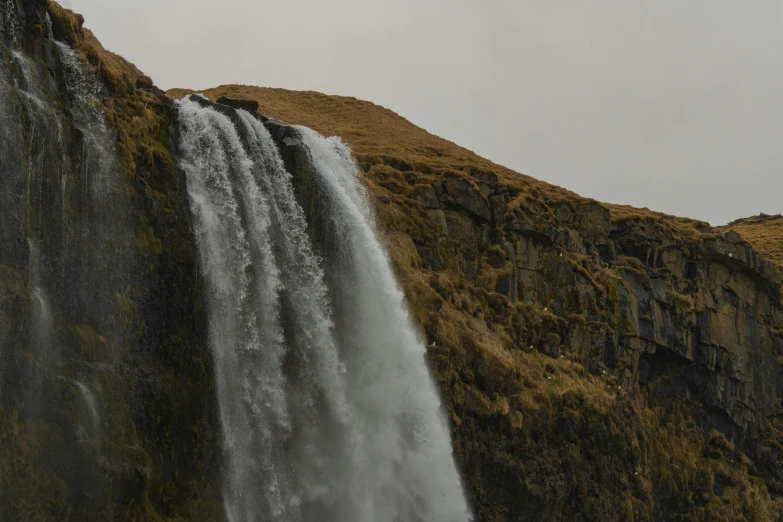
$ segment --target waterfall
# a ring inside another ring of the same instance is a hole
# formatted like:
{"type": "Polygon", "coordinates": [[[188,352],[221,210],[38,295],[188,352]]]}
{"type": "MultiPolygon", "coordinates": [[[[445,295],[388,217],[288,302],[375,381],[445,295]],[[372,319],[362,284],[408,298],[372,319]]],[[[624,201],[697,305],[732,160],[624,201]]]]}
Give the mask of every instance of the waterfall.
{"type": "Polygon", "coordinates": [[[375,233],[372,217],[347,146],[334,139],[327,140],[306,128],[291,129],[300,137],[321,193],[318,229],[330,237],[321,242],[296,198],[295,185],[268,130],[256,117],[194,96],[178,101],[180,162],[186,173],[202,270],[207,288],[210,333],[226,457],[223,503],[231,522],[261,521],[390,522],[466,522],[470,517],[452,455],[449,434],[424,357],[424,345],[412,327],[386,255],[375,233]]]}
{"type": "Polygon", "coordinates": [[[82,174],[84,186],[85,202],[88,211],[100,216],[101,209],[110,211],[114,215],[113,204],[122,200],[121,175],[116,156],[116,136],[107,126],[103,115],[96,107],[96,101],[106,95],[104,86],[87,73],[78,54],[65,43],[55,41],[59,56],[64,69],[67,87],[67,94],[70,99],[75,122],[83,137],[83,151],[82,174]]]}
{"type": "Polygon", "coordinates": [[[83,402],[83,407],[80,416],[82,420],[77,426],[77,436],[82,444],[97,450],[99,446],[100,428],[100,416],[95,397],[90,388],[82,382],[78,381],[73,382],[83,402]]]}
{"type": "Polygon", "coordinates": [[[426,364],[424,343],[413,328],[387,256],[376,235],[369,203],[349,148],[337,138],[326,139],[311,129],[296,127],[317,173],[321,188],[320,197],[330,202],[325,236],[331,237],[329,266],[335,304],[340,311],[336,331],[347,366],[348,395],[363,424],[362,429],[364,456],[368,463],[356,487],[366,487],[375,496],[375,502],[382,505],[386,497],[406,499],[403,520],[464,520],[466,511],[457,474],[451,458],[452,453],[448,429],[439,412],[440,403],[426,364]]]}
{"type": "Polygon", "coordinates": [[[21,46],[21,39],[20,35],[22,26],[18,19],[16,11],[16,7],[14,3],[10,1],[5,1],[2,10],[3,21],[2,26],[3,32],[7,43],[13,50],[21,46]]]}
{"type": "MultiPolygon", "coordinates": [[[[0,0],[3,34],[0,43],[0,275],[0,347],[0,407],[55,424],[61,421],[65,398],[75,397],[67,383],[76,375],[86,379],[112,371],[110,364],[100,367],[86,357],[79,357],[90,337],[80,337],[73,332],[87,332],[108,343],[122,338],[124,325],[111,316],[117,292],[126,289],[136,258],[130,207],[117,154],[117,135],[108,127],[98,103],[107,90],[95,73],[70,46],[53,40],[50,17],[46,17],[47,30],[37,51],[21,47],[23,30],[15,2],[0,0]]],[[[94,429],[90,428],[97,445],[100,441],[94,429]]]]}
{"type": "Polygon", "coordinates": [[[41,257],[39,249],[35,242],[29,239],[30,260],[29,281],[32,318],[31,322],[32,340],[32,347],[39,361],[44,365],[50,362],[51,355],[52,329],[52,315],[48,297],[42,283],[42,276],[41,257]]]}
{"type": "MultiPolygon", "coordinates": [[[[96,323],[103,314],[97,293],[108,290],[109,282],[128,273],[133,257],[117,246],[135,244],[127,220],[130,215],[123,184],[124,176],[117,161],[116,136],[107,126],[97,104],[105,89],[92,73],[85,68],[79,55],[63,42],[52,41],[63,72],[62,92],[45,63],[13,48],[9,49],[9,61],[0,66],[0,114],[4,118],[0,130],[0,183],[4,193],[0,197],[0,217],[4,234],[10,235],[0,246],[0,264],[26,269],[30,275],[31,339],[37,354],[54,350],[54,337],[43,329],[51,330],[53,319],[65,301],[80,301],[82,310],[69,309],[77,314],[76,320],[93,319],[96,323]],[[111,252],[111,256],[95,256],[100,251],[111,252]]],[[[5,2],[6,24],[14,14],[13,2],[5,2]]]]}

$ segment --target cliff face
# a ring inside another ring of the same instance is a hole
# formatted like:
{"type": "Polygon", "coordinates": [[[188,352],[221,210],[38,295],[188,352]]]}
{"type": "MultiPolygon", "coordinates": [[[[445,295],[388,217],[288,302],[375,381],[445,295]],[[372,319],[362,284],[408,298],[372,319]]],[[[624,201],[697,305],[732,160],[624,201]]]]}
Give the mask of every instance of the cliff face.
{"type": "MultiPolygon", "coordinates": [[[[780,400],[783,381],[783,312],[780,271],[772,264],[782,237],[771,226],[754,233],[745,222],[721,231],[701,222],[596,202],[503,168],[418,128],[386,109],[356,99],[242,86],[226,86],[204,92],[213,101],[222,95],[258,101],[262,114],[342,138],[352,146],[377,209],[378,220],[414,316],[427,338],[429,359],[449,413],[457,456],[478,520],[778,520],[783,509],[783,429],[780,400]]],[[[9,83],[9,110],[20,131],[0,141],[4,191],[1,199],[0,294],[0,520],[220,520],[223,516],[216,490],[220,453],[211,358],[206,341],[204,304],[183,174],[176,169],[171,100],[132,65],[102,49],[77,16],[51,2],[3,0],[2,73],[19,78],[11,48],[35,61],[46,104],[57,113],[64,132],[35,134],[21,85],[9,83]],[[68,230],[97,230],[98,216],[80,203],[87,197],[83,132],[67,86],[69,70],[52,39],[70,44],[89,75],[101,85],[99,108],[115,138],[122,196],[113,201],[123,212],[124,234],[106,234],[100,248],[68,230]],[[49,143],[62,147],[42,165],[42,196],[20,203],[6,194],[23,193],[31,181],[18,174],[49,143]],[[35,289],[49,289],[54,343],[36,337],[43,307],[35,289]],[[36,250],[26,243],[43,229],[63,232],[42,234],[43,284],[34,272],[36,250]],[[56,263],[69,263],[80,277],[61,287],[55,274],[56,263]],[[47,391],[34,407],[26,393],[33,378],[47,391]],[[55,188],[61,172],[72,173],[74,183],[61,194],[55,188]],[[56,365],[38,348],[57,345],[56,365]],[[120,254],[133,262],[114,266],[120,254]],[[97,281],[96,286],[77,287],[82,280],[97,281]]],[[[297,182],[298,196],[309,218],[308,160],[286,138],[286,126],[270,127],[297,182]]]]}
{"type": "Polygon", "coordinates": [[[220,520],[222,509],[216,495],[218,443],[213,382],[196,259],[183,177],[176,171],[168,147],[169,99],[132,65],[105,50],[82,25],[82,18],[46,0],[27,1],[0,1],[0,186],[0,520],[160,520],[162,516],[192,520],[220,520]]]}
{"type": "MultiPolygon", "coordinates": [[[[241,86],[225,86],[203,92],[213,100],[222,95],[258,100],[262,114],[343,137],[352,147],[363,170],[413,312],[426,333],[432,363],[451,413],[459,459],[479,517],[484,520],[593,519],[776,519],[781,493],[779,426],[783,346],[780,272],[737,233],[725,232],[700,222],[595,202],[497,166],[453,144],[430,135],[387,110],[355,99],[241,86]]],[[[191,91],[177,90],[168,93],[177,97],[191,91]]]]}

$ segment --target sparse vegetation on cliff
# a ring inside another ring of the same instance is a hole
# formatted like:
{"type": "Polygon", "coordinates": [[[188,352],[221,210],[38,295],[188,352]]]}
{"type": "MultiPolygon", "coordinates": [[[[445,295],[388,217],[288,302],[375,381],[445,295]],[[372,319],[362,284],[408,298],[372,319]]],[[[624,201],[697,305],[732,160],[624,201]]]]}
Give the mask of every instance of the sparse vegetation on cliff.
{"type": "MultiPolygon", "coordinates": [[[[728,241],[707,223],[624,206],[603,205],[491,163],[462,148],[423,131],[387,109],[351,98],[246,86],[225,86],[201,92],[213,100],[222,95],[258,101],[260,113],[287,122],[309,126],[327,135],[338,135],[351,145],[377,209],[378,219],[414,316],[421,325],[429,347],[429,357],[450,412],[457,455],[480,520],[777,520],[783,494],[779,477],[745,455],[760,459],[762,445],[775,455],[780,441],[762,418],[726,430],[742,444],[728,443],[722,433],[707,428],[716,420],[698,394],[690,398],[674,390],[689,386],[687,374],[702,364],[689,356],[700,342],[693,337],[697,322],[713,331],[713,344],[722,345],[720,315],[733,309],[714,277],[726,268],[709,260],[715,255],[753,259],[743,244],[728,241]]],[[[752,262],[734,292],[765,292],[765,286],[755,287],[752,262]]],[[[764,321],[780,322],[776,304],[764,321]]],[[[778,276],[767,272],[772,289],[781,283],[778,276]]],[[[178,97],[193,91],[173,90],[168,95],[178,97]]]]}
{"type": "MultiPolygon", "coordinates": [[[[83,70],[103,88],[98,105],[117,141],[117,159],[125,176],[121,182],[128,206],[132,209],[129,237],[112,240],[117,258],[128,249],[140,259],[129,272],[118,266],[109,285],[91,295],[100,311],[95,317],[83,317],[78,303],[73,306],[72,317],[59,312],[53,321],[51,342],[62,355],[56,362],[43,359],[29,348],[31,278],[26,270],[0,266],[0,283],[0,302],[13,320],[6,324],[6,313],[0,321],[0,339],[3,343],[4,394],[0,394],[0,520],[221,520],[223,513],[215,488],[219,451],[211,360],[200,315],[199,281],[184,185],[172,159],[169,136],[170,100],[130,63],[105,49],[83,25],[83,17],[46,0],[14,0],[3,5],[18,11],[16,19],[28,22],[18,26],[24,53],[38,65],[52,94],[47,99],[63,122],[63,164],[81,156],[81,131],[74,128],[73,115],[66,101],[66,76],[61,56],[40,25],[49,13],[54,39],[68,44],[81,57],[83,70]],[[35,374],[51,399],[40,405],[23,391],[32,384],[21,380],[35,374]],[[82,386],[84,395],[96,391],[96,426],[89,426],[82,386]]],[[[63,197],[68,217],[82,212],[75,199],[63,197]]],[[[60,180],[60,171],[41,173],[45,179],[60,180]]],[[[24,231],[9,230],[11,237],[24,231]]],[[[97,258],[106,252],[91,252],[97,258]]]]}
{"type": "Polygon", "coordinates": [[[776,264],[779,268],[783,270],[783,215],[769,215],[761,214],[757,216],[736,220],[722,228],[727,231],[733,230],[737,232],[747,241],[766,259],[776,264]]]}
{"type": "MultiPolygon", "coordinates": [[[[258,100],[262,114],[341,137],[352,146],[377,211],[378,222],[413,314],[429,347],[428,355],[448,410],[457,457],[479,520],[780,520],[783,507],[783,423],[779,404],[783,346],[780,277],[774,268],[761,270],[758,253],[781,267],[781,217],[751,218],[730,224],[743,241],[701,222],[623,206],[602,204],[505,168],[424,131],[391,111],[353,98],[243,86],[225,86],[203,92],[213,100],[221,95],[258,100]]],[[[73,46],[108,90],[101,106],[118,139],[118,155],[127,177],[127,194],[137,215],[133,246],[142,261],[137,285],[117,285],[106,319],[127,325],[136,351],[121,355],[122,379],[98,381],[106,391],[104,435],[97,443],[101,463],[124,492],[91,514],[96,517],[142,520],[219,520],[223,516],[214,485],[219,454],[211,357],[206,347],[202,298],[183,177],[176,169],[169,134],[170,100],[130,63],[102,48],[79,16],[49,1],[55,36],[73,46]]],[[[66,448],[59,425],[20,415],[15,405],[0,404],[0,511],[31,520],[72,520],[88,512],[85,498],[74,499],[78,478],[50,464],[52,448],[66,448]]],[[[62,340],[86,364],[103,363],[117,343],[96,324],[64,324],[62,340]]],[[[28,273],[2,264],[0,268],[0,306],[29,309],[28,273]]],[[[64,386],[60,423],[74,423],[80,401],[64,386]]],[[[2,316],[0,335],[22,331],[27,327],[2,316]]],[[[22,345],[18,360],[38,364],[22,345]]],[[[40,26],[30,33],[38,42],[43,34],[40,26]]],[[[180,89],[167,93],[174,98],[191,91],[180,89]]]]}

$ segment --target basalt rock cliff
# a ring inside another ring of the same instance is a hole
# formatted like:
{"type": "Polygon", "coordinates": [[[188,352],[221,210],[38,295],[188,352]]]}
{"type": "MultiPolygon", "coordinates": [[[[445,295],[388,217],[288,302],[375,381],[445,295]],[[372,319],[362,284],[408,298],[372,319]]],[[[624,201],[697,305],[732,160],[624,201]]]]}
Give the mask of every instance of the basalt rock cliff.
{"type": "MultiPolygon", "coordinates": [[[[392,112],[355,99],[243,86],[225,86],[203,92],[213,99],[223,96],[257,100],[262,114],[342,137],[351,145],[364,172],[409,302],[427,337],[431,361],[450,409],[459,459],[479,517],[486,520],[601,519],[627,520],[777,519],[780,483],[781,312],[781,277],[778,267],[761,255],[732,226],[722,230],[700,222],[627,207],[605,205],[508,170],[420,130],[392,112]]],[[[307,170],[291,158],[288,168],[304,180],[307,170]]],[[[782,239],[768,226],[763,237],[771,244],[782,239]]],[[[175,90],[168,94],[178,97],[190,91],[175,90]]]]}
{"type": "MultiPolygon", "coordinates": [[[[477,520],[782,520],[783,506],[783,313],[778,220],[750,218],[720,229],[702,222],[593,201],[497,165],[417,127],[387,109],[353,98],[243,86],[225,86],[201,92],[232,109],[259,110],[279,147],[308,220],[317,228],[309,160],[286,124],[304,124],[326,135],[337,135],[351,145],[376,209],[378,222],[412,313],[428,343],[428,358],[448,412],[457,460],[477,520]]],[[[14,135],[0,142],[3,194],[0,225],[0,520],[222,520],[218,487],[221,453],[211,354],[207,348],[203,291],[183,172],[178,169],[173,100],[193,91],[161,91],[130,63],[104,50],[76,15],[52,2],[3,0],[2,72],[7,81],[3,131],[14,135]],[[58,52],[55,39],[74,49],[87,75],[98,84],[98,108],[115,143],[121,180],[108,208],[85,205],[90,160],[69,85],[72,68],[58,52]],[[61,132],[48,135],[26,97],[20,55],[33,65],[39,96],[53,112],[61,132]],[[60,147],[34,183],[21,175],[52,143],[60,147]],[[108,229],[97,240],[78,233],[107,219],[123,223],[122,234],[108,229]],[[36,336],[44,316],[56,341],[43,343],[36,336]],[[35,402],[25,393],[34,380],[45,393],[35,402]],[[127,261],[122,267],[106,266],[119,251],[127,261]],[[71,188],[58,188],[63,171],[72,175],[71,188]],[[55,355],[40,350],[43,344],[59,346],[55,355]],[[45,303],[37,289],[49,288],[45,303]],[[88,280],[87,291],[73,288],[88,280]]]]}

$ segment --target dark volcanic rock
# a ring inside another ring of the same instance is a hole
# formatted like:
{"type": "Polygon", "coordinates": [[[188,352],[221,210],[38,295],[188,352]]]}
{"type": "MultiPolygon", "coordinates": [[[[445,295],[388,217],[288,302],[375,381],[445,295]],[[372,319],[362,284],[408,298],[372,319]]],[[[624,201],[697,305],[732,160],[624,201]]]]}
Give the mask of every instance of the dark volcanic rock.
{"type": "Polygon", "coordinates": [[[235,99],[224,96],[220,96],[216,101],[216,103],[224,105],[230,106],[236,109],[241,109],[246,111],[254,115],[258,112],[259,106],[258,101],[235,99]]]}
{"type": "Polygon", "coordinates": [[[222,507],[212,488],[219,466],[217,415],[200,276],[184,175],[174,167],[167,131],[175,112],[170,99],[123,59],[107,53],[81,29],[82,18],[46,0],[0,0],[0,161],[0,392],[0,521],[223,520],[222,507]],[[47,37],[45,26],[47,4],[55,38],[91,58],[80,64],[83,75],[79,75],[47,37]],[[96,88],[108,102],[97,115],[75,93],[74,80],[96,88]],[[92,179],[102,182],[100,195],[93,189],[92,179]],[[107,126],[92,124],[104,115],[107,126]],[[35,197],[20,197],[29,189],[35,197]]]}

